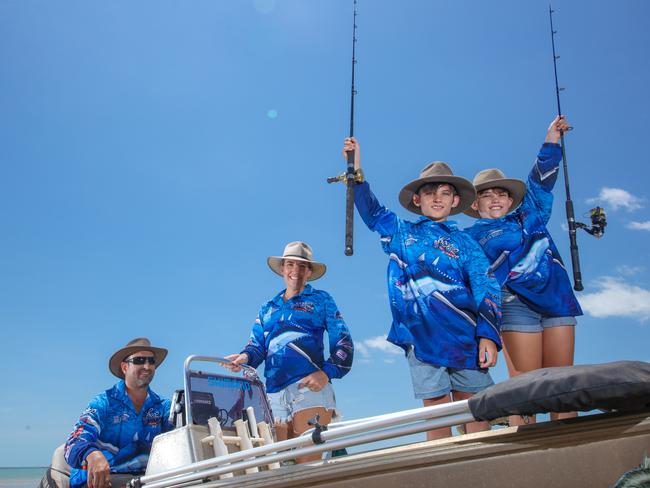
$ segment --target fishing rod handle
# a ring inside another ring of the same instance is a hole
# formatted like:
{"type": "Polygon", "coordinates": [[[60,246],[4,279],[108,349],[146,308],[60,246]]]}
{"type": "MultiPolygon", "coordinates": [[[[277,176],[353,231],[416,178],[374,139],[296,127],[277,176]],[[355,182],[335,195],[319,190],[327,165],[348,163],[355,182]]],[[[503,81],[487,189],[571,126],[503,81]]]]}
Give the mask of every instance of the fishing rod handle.
{"type": "Polygon", "coordinates": [[[581,271],[577,241],[576,228],[573,204],[571,200],[567,200],[565,204],[566,208],[567,220],[569,228],[570,251],[574,282],[574,291],[582,291],[584,288],[582,281],[581,271]]]}
{"type": "Polygon", "coordinates": [[[354,180],[355,176],[354,167],[355,151],[349,151],[347,154],[347,170],[345,174],[346,180],[346,205],[345,228],[345,247],[344,252],[347,257],[353,255],[353,231],[354,209],[354,188],[355,184],[354,180]]]}
{"type": "Polygon", "coordinates": [[[583,291],[584,287],[582,282],[582,278],[579,259],[579,254],[577,245],[571,245],[571,256],[573,272],[574,284],[574,291],[583,291]]]}

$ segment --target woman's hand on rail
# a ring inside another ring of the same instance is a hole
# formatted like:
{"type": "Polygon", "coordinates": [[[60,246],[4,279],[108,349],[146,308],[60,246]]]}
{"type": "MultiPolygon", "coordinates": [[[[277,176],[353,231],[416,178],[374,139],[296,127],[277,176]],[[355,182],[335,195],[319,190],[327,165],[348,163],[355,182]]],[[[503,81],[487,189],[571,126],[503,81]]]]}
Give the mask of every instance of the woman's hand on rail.
{"type": "Polygon", "coordinates": [[[234,372],[239,372],[241,369],[240,365],[247,364],[249,359],[248,354],[244,353],[238,354],[232,354],[224,357],[232,362],[228,363],[221,363],[224,367],[234,372]]]}

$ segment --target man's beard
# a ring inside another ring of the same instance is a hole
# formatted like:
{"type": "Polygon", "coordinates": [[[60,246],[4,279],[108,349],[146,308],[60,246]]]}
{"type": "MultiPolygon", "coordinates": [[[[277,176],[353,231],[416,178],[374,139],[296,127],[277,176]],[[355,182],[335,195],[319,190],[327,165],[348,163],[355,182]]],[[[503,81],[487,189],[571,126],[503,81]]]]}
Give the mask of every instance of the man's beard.
{"type": "Polygon", "coordinates": [[[137,387],[146,387],[150,384],[152,380],[154,375],[152,374],[147,375],[145,374],[141,374],[143,375],[138,375],[135,380],[137,387]]]}

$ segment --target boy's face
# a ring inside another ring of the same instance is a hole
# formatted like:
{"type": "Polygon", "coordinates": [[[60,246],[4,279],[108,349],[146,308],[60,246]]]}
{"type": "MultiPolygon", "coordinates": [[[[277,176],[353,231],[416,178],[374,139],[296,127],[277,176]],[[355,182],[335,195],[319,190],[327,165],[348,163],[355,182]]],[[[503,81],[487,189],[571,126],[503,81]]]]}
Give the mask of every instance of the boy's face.
{"type": "Polygon", "coordinates": [[[415,206],[419,207],[423,215],[437,222],[445,221],[448,217],[452,209],[459,205],[460,199],[452,185],[441,183],[439,184],[433,183],[424,185],[413,196],[413,202],[415,206]]]}
{"type": "Polygon", "coordinates": [[[496,188],[489,188],[478,192],[476,200],[472,203],[471,208],[478,212],[481,218],[488,219],[497,219],[505,216],[508,212],[513,202],[508,191],[502,188],[494,187],[496,188]]]}

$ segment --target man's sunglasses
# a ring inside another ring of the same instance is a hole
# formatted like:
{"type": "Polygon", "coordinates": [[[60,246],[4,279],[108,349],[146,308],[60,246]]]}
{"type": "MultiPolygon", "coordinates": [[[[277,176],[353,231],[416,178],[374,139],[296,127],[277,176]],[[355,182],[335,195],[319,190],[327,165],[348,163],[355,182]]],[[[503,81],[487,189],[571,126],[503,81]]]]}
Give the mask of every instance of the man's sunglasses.
{"type": "Polygon", "coordinates": [[[127,359],[125,359],[124,362],[129,362],[135,365],[143,365],[147,363],[151,365],[156,365],[156,361],[155,357],[151,356],[152,357],[146,356],[138,356],[127,359]]]}

